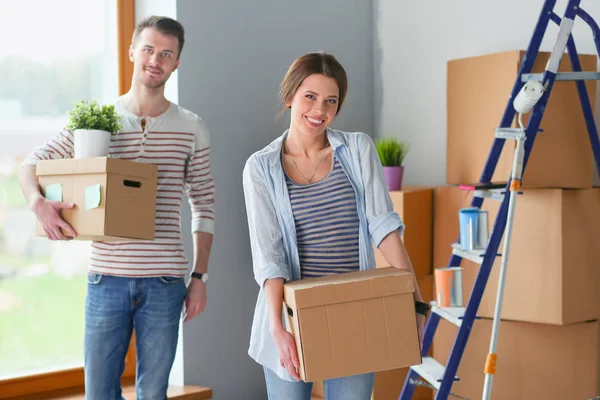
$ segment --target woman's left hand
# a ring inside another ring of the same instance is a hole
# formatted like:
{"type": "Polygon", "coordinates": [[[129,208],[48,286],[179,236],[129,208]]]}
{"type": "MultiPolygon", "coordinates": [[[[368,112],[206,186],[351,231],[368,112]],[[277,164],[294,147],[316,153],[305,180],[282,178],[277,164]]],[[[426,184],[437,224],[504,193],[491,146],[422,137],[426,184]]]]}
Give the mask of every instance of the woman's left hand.
{"type": "Polygon", "coordinates": [[[425,317],[424,315],[417,313],[416,319],[417,325],[418,334],[421,350],[423,347],[423,337],[424,333],[425,317]]]}

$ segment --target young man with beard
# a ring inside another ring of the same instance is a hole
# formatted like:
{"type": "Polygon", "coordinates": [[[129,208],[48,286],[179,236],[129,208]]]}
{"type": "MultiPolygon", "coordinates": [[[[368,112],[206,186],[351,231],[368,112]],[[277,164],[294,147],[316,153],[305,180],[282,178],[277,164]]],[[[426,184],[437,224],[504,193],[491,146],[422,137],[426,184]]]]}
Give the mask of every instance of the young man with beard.
{"type": "MultiPolygon", "coordinates": [[[[192,319],[205,309],[207,270],[214,229],[214,186],[210,165],[209,134],[202,120],[195,114],[167,100],[164,95],[165,82],[178,67],[184,42],[184,30],[180,23],[170,18],[153,16],[145,19],[136,26],[128,56],[134,65],[131,90],[116,100],[115,107],[121,116],[122,131],[111,137],[110,156],[158,166],[158,182],[155,239],[150,241],[92,242],[89,260],[88,287],[85,309],[85,383],[87,400],[122,399],[120,380],[133,328],[136,333],[137,363],[136,393],[138,399],[166,399],[169,375],[175,355],[182,309],[185,304],[185,321],[192,319]],[[192,229],[194,253],[192,278],[187,288],[184,279],[189,269],[182,242],[180,209],[184,192],[188,195],[192,216],[192,229]]],[[[78,235],[61,217],[60,211],[75,205],[45,199],[41,194],[35,171],[37,160],[73,158],[73,133],[65,129],[29,154],[20,169],[19,177],[24,196],[51,240],[68,240],[78,235]]]]}

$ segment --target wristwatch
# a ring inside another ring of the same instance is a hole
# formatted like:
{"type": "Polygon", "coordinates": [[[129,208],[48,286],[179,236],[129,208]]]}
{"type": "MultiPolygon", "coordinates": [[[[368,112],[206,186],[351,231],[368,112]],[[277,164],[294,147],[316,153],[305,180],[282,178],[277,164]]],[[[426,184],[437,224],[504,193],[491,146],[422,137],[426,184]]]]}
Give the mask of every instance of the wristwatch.
{"type": "Polygon", "coordinates": [[[415,301],[415,307],[416,313],[418,313],[424,315],[426,318],[428,314],[430,309],[430,308],[429,304],[423,302],[415,301]]]}
{"type": "Polygon", "coordinates": [[[192,272],[191,275],[192,278],[194,278],[198,279],[202,282],[206,284],[208,280],[208,274],[206,273],[192,272]]]}

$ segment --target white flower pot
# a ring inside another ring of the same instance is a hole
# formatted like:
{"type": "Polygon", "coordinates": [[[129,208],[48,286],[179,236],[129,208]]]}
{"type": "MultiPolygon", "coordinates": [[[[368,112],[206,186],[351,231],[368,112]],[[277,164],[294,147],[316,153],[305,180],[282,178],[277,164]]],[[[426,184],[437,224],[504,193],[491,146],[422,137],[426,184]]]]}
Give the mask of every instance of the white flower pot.
{"type": "Polygon", "coordinates": [[[92,130],[78,129],[74,131],[74,158],[108,157],[111,132],[99,130],[92,130]]]}

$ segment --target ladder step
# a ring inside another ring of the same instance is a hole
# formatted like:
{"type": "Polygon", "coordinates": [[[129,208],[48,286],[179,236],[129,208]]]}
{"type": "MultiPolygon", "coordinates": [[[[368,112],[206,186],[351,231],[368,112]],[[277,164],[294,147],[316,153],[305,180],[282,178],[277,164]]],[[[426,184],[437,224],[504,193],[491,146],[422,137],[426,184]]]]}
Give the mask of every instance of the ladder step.
{"type": "Polygon", "coordinates": [[[462,323],[466,309],[463,307],[438,307],[436,302],[434,300],[430,303],[432,307],[431,312],[436,314],[448,321],[452,323],[458,327],[460,327],[462,323]]]}
{"type": "MultiPolygon", "coordinates": [[[[600,72],[583,72],[561,72],[557,73],[555,80],[558,81],[569,81],[592,80],[600,80],[600,72]]],[[[521,81],[524,82],[531,80],[542,81],[543,77],[543,73],[530,74],[521,74],[521,81]]]]}
{"type": "Polygon", "coordinates": [[[461,243],[453,243],[451,246],[453,254],[458,256],[464,259],[480,264],[482,264],[486,249],[462,250],[460,244],[461,243]]]}
{"type": "MultiPolygon", "coordinates": [[[[410,368],[417,373],[421,378],[430,384],[435,387],[436,390],[439,390],[441,382],[443,378],[445,370],[445,367],[437,361],[431,357],[424,357],[422,360],[422,364],[413,366],[410,368]]],[[[457,381],[460,379],[455,376],[454,380],[457,381]]]]}
{"type": "Polygon", "coordinates": [[[524,129],[516,128],[495,128],[495,137],[501,139],[512,139],[516,140],[519,139],[523,139],[526,137],[526,133],[524,129]]]}
{"type": "Polygon", "coordinates": [[[503,187],[503,189],[481,190],[475,190],[474,193],[474,197],[485,198],[491,199],[492,200],[503,201],[505,196],[505,190],[503,187]]]}

